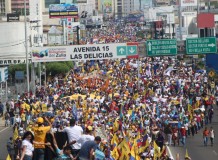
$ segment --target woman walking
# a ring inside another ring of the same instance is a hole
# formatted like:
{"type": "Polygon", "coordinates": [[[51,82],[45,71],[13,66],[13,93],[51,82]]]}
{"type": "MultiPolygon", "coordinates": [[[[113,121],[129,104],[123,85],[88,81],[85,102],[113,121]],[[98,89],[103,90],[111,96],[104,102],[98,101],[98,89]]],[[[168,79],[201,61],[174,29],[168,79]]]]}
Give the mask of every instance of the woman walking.
{"type": "Polygon", "coordinates": [[[33,145],[33,141],[34,137],[32,133],[33,132],[27,131],[24,135],[22,139],[23,140],[22,143],[22,152],[20,160],[32,160],[34,148],[33,145]]]}
{"type": "Polygon", "coordinates": [[[211,146],[213,146],[214,136],[214,132],[213,127],[211,127],[209,132],[211,144],[211,146]]]}

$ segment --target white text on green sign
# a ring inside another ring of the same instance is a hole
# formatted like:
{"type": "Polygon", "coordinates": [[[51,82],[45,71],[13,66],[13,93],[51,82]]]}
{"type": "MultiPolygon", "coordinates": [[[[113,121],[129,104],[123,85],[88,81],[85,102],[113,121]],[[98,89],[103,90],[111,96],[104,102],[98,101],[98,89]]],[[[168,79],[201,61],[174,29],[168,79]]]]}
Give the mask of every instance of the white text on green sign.
{"type": "Polygon", "coordinates": [[[216,38],[214,37],[206,37],[204,38],[196,38],[186,39],[186,50],[187,54],[197,54],[212,53],[216,53],[217,51],[216,38]]]}
{"type": "Polygon", "coordinates": [[[177,54],[177,41],[174,39],[164,39],[162,40],[148,40],[147,43],[147,52],[148,56],[156,56],[169,55],[173,55],[177,54]]]}

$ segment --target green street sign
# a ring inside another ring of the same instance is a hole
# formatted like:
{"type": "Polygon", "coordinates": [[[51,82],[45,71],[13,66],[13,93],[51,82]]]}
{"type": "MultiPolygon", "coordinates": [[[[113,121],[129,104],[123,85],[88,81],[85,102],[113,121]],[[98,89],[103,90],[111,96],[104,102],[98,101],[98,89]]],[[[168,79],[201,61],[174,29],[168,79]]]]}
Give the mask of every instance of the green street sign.
{"type": "Polygon", "coordinates": [[[127,46],[127,55],[136,55],[137,53],[137,46],[127,46]]]}
{"type": "Polygon", "coordinates": [[[127,51],[126,53],[126,48],[128,47],[125,46],[117,46],[117,56],[122,56],[126,55],[127,51]]]}
{"type": "Polygon", "coordinates": [[[205,37],[203,38],[187,38],[186,41],[186,54],[202,54],[211,53],[215,53],[217,52],[217,48],[216,39],[215,37],[205,37]]]}
{"type": "Polygon", "coordinates": [[[147,54],[149,56],[159,56],[172,55],[176,55],[177,53],[177,43],[176,39],[162,39],[160,40],[147,40],[146,44],[147,54]]]}

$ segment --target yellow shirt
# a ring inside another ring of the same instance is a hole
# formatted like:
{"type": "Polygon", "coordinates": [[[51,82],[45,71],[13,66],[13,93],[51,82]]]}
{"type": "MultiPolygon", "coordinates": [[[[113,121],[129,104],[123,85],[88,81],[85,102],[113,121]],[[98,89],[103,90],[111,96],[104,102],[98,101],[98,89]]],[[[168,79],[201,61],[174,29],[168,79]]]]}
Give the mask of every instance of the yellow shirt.
{"type": "Polygon", "coordinates": [[[26,121],[26,116],[23,112],[21,115],[21,119],[22,121],[26,121]]]}
{"type": "MultiPolygon", "coordinates": [[[[35,127],[33,128],[34,134],[34,141],[41,143],[45,143],[46,133],[52,128],[49,126],[45,126],[47,127],[35,127]]],[[[37,144],[36,145],[35,143],[34,148],[45,148],[45,145],[37,144]]]]}

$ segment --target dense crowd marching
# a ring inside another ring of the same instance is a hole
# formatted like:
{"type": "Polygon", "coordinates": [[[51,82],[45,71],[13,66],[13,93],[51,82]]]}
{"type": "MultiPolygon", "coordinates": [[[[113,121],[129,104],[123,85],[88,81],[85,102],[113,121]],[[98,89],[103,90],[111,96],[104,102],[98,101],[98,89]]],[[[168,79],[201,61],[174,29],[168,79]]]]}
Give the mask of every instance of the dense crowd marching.
{"type": "MultiPolygon", "coordinates": [[[[11,159],[29,160],[72,159],[86,160],[95,159],[116,160],[133,159],[137,160],[144,159],[148,160],[153,159],[161,159],[165,160],[173,158],[167,155],[167,146],[182,146],[186,147],[186,138],[194,136],[204,127],[203,135],[204,137],[204,146],[208,145],[208,137],[211,141],[210,145],[213,145],[214,132],[212,128],[208,129],[207,126],[212,122],[213,116],[213,104],[218,102],[218,88],[213,79],[209,78],[205,70],[195,70],[183,60],[178,60],[173,57],[145,57],[139,59],[139,64],[136,59],[107,60],[89,61],[74,64],[74,68],[66,75],[57,75],[49,80],[45,86],[36,86],[36,95],[31,94],[29,97],[25,94],[18,94],[17,99],[11,99],[6,104],[6,111],[4,115],[5,121],[5,126],[13,126],[14,136],[10,138],[7,144],[7,150],[11,159]]],[[[102,43],[118,42],[122,42],[126,35],[113,34],[116,27],[110,27],[102,43]],[[111,38],[115,36],[120,36],[122,40],[111,38]]],[[[125,32],[135,41],[135,29],[130,26],[129,33],[125,32]]],[[[102,37],[105,31],[102,30],[92,35],[92,40],[96,37],[102,37]]],[[[87,38],[84,43],[91,43],[87,38]]],[[[0,103],[0,109],[5,107],[0,103]]],[[[184,159],[191,159],[187,155],[184,159]]],[[[99,38],[97,43],[102,40],[99,38]]]]}

